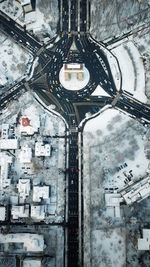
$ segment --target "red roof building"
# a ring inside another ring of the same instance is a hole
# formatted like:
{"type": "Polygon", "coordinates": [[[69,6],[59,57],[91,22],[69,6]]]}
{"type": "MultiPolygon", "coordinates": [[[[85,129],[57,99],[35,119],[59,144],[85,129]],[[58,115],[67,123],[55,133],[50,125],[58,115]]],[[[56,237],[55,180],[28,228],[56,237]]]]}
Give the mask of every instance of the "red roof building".
{"type": "Polygon", "coordinates": [[[30,120],[26,117],[24,117],[21,119],[21,123],[23,127],[31,126],[30,125],[30,120]]]}

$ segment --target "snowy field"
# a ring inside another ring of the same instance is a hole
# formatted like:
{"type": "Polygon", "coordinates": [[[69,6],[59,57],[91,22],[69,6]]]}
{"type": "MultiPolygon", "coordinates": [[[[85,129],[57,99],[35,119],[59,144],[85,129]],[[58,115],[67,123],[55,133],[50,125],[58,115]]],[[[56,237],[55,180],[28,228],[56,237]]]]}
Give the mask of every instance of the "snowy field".
{"type": "Polygon", "coordinates": [[[0,74],[0,85],[10,84],[19,79],[21,79],[28,74],[29,69],[32,61],[33,59],[31,55],[32,54],[27,53],[25,49],[18,45],[12,40],[11,40],[5,35],[1,33],[0,40],[0,63],[1,67],[0,74]]]}
{"type": "Polygon", "coordinates": [[[139,35],[134,37],[134,42],[136,45],[140,53],[141,54],[145,69],[145,87],[146,93],[148,100],[149,105],[150,103],[150,37],[149,39],[150,33],[150,28],[147,29],[142,31],[139,35]]]}
{"type": "MultiPolygon", "coordinates": [[[[91,266],[89,258],[91,257],[94,262],[92,266],[100,266],[101,254],[97,254],[96,258],[96,253],[102,245],[103,249],[101,251],[105,250],[105,242],[100,238],[95,240],[93,237],[96,230],[101,229],[100,235],[104,235],[106,227],[108,232],[113,228],[123,226],[123,217],[117,220],[109,215],[107,214],[104,199],[105,189],[122,188],[125,186],[124,180],[131,169],[133,174],[133,179],[137,179],[144,176],[148,170],[149,160],[145,152],[145,146],[147,138],[147,133],[148,129],[143,126],[138,122],[114,109],[108,109],[100,115],[86,123],[83,136],[83,158],[84,162],[83,167],[84,191],[84,222],[85,230],[84,228],[85,248],[85,266],[87,267],[91,266]]],[[[119,265],[117,258],[110,265],[105,262],[103,266],[109,266],[116,267],[125,266],[123,262],[119,265]]],[[[114,248],[116,247],[116,243],[112,241],[114,248]]],[[[125,249],[124,247],[120,253],[124,253],[125,249]]],[[[120,238],[119,233],[115,241],[120,238]]],[[[107,255],[109,261],[111,255],[107,255]]],[[[125,246],[124,240],[122,243],[125,246]]],[[[125,256],[123,258],[125,261],[125,256]]]]}
{"type": "Polygon", "coordinates": [[[139,52],[137,48],[134,44],[134,43],[130,41],[128,42],[127,42],[122,45],[120,45],[111,50],[112,52],[117,58],[119,62],[120,67],[122,76],[122,88],[123,92],[124,90],[132,94],[134,98],[144,103],[147,103],[147,98],[145,94],[145,72],[142,57],[139,52]]]}
{"type": "Polygon", "coordinates": [[[94,230],[92,233],[92,248],[91,267],[100,267],[98,266],[107,267],[115,266],[118,267],[125,267],[126,255],[126,237],[125,230],[122,228],[116,228],[118,229],[94,230]]]}
{"type": "Polygon", "coordinates": [[[91,95],[94,96],[109,96],[109,94],[105,91],[104,90],[99,84],[91,95]]]}
{"type": "Polygon", "coordinates": [[[23,10],[21,5],[18,1],[14,0],[3,0],[5,1],[1,1],[0,6],[0,10],[1,10],[6,13],[12,18],[16,20],[22,18],[23,14],[23,10]]]}
{"type": "Polygon", "coordinates": [[[94,165],[94,169],[98,169],[97,168],[99,164],[99,169],[102,169],[105,173],[106,181],[109,182],[109,177],[111,181],[112,180],[116,181],[115,184],[122,187],[120,176],[124,177],[123,174],[124,171],[128,172],[131,168],[133,171],[134,177],[138,178],[146,173],[148,166],[149,161],[146,157],[144,150],[145,138],[147,129],[138,122],[134,120],[114,109],[109,109],[94,119],[88,121],[84,129],[84,140],[85,144],[90,142],[89,147],[85,148],[90,152],[89,156],[92,161],[94,165]],[[122,169],[118,171],[120,165],[125,163],[125,161],[127,166],[122,169]],[[116,179],[119,178],[118,184],[116,179]]]}
{"type": "Polygon", "coordinates": [[[149,4],[150,4],[149,0],[141,1],[142,0],[137,0],[133,1],[129,0],[122,2],[122,0],[118,0],[117,2],[114,0],[111,1],[107,0],[92,0],[91,3],[91,32],[94,38],[95,36],[97,40],[102,40],[107,39],[116,35],[122,34],[124,32],[128,31],[137,26],[140,25],[145,22],[149,21],[150,17],[150,9],[149,4]]]}
{"type": "Polygon", "coordinates": [[[79,80],[76,75],[76,73],[71,73],[71,76],[68,81],[64,79],[65,75],[65,70],[64,66],[63,66],[60,71],[59,76],[60,83],[62,84],[65,89],[73,91],[77,91],[83,89],[88,83],[90,79],[90,74],[88,70],[84,65],[83,67],[83,80],[79,80]]]}

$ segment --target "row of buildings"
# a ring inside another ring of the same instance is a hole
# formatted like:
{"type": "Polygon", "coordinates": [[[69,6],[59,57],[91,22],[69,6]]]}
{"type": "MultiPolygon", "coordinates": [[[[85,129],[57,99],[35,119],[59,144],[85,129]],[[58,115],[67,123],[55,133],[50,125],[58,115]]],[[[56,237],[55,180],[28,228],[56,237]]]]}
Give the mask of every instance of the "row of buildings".
{"type": "Polygon", "coordinates": [[[7,200],[9,205],[3,205],[1,202],[0,213],[0,221],[2,222],[7,221],[8,217],[13,221],[15,221],[29,218],[35,220],[42,221],[48,216],[54,216],[56,212],[56,196],[51,196],[51,185],[33,185],[31,176],[27,175],[27,178],[19,178],[14,184],[12,180],[11,171],[12,164],[14,167],[14,162],[17,162],[24,169],[24,173],[26,173],[26,166],[30,166],[30,163],[32,163],[33,155],[36,157],[51,157],[51,144],[38,141],[34,143],[34,147],[30,147],[28,144],[28,138],[24,144],[20,146],[20,140],[22,140],[24,136],[30,136],[37,132],[39,128],[39,124],[37,121],[35,125],[31,125],[30,120],[26,117],[21,117],[19,124],[19,130],[18,125],[12,124],[2,124],[1,128],[0,145],[0,191],[2,195],[11,188],[13,187],[12,194],[10,198],[14,200],[12,201],[7,200]],[[15,190],[15,193],[13,197],[13,190],[15,190]]]}
{"type": "Polygon", "coordinates": [[[42,265],[42,256],[44,255],[44,251],[46,246],[44,240],[44,236],[40,234],[26,233],[11,233],[9,234],[0,234],[0,250],[2,255],[0,257],[0,265],[2,262],[2,267],[12,266],[12,262],[13,262],[13,266],[28,267],[41,267],[42,265]],[[18,256],[20,255],[24,255],[24,257],[19,257],[18,258],[16,262],[16,257],[15,257],[16,253],[18,256]],[[7,254],[6,253],[8,254],[9,252],[9,256],[7,256],[7,261],[5,255],[7,254]]]}
{"type": "MultiPolygon", "coordinates": [[[[123,189],[118,192],[110,193],[106,193],[105,196],[105,203],[107,210],[108,214],[114,217],[119,218],[121,217],[121,204],[124,203],[127,205],[131,205],[134,203],[139,202],[146,198],[150,196],[150,178],[148,174],[146,177],[135,182],[131,181],[130,184],[123,189]]],[[[138,238],[138,240],[137,244],[138,250],[150,250],[150,229],[143,229],[143,234],[141,238],[138,238]]]]}
{"type": "Polygon", "coordinates": [[[50,186],[45,185],[43,186],[39,185],[35,186],[34,185],[31,191],[31,186],[30,179],[19,179],[17,186],[18,192],[18,196],[15,197],[16,204],[12,203],[8,205],[2,206],[1,204],[0,209],[0,221],[3,222],[8,220],[8,214],[10,214],[10,217],[11,221],[17,221],[17,220],[30,218],[34,220],[40,221],[44,221],[48,216],[55,216],[56,212],[56,194],[55,196],[51,196],[50,191],[50,186]],[[32,200],[27,200],[31,193],[32,196],[32,200]]]}
{"type": "Polygon", "coordinates": [[[126,203],[127,205],[131,205],[136,202],[139,202],[146,198],[150,196],[150,179],[149,175],[135,182],[132,182],[131,180],[130,184],[118,192],[110,193],[105,193],[105,203],[107,208],[114,217],[119,217],[121,216],[120,209],[120,204],[122,203],[126,203]]]}

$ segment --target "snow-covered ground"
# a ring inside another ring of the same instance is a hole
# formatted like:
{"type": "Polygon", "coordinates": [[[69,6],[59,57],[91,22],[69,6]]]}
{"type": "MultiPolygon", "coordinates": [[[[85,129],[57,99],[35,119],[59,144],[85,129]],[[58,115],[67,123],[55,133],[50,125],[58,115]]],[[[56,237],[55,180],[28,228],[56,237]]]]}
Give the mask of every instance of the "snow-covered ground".
{"type": "Polygon", "coordinates": [[[118,58],[115,58],[113,55],[113,54],[107,52],[107,57],[109,64],[111,67],[111,71],[114,81],[114,82],[116,86],[117,91],[120,91],[121,87],[121,73],[118,62],[118,58]]]}
{"type": "Polygon", "coordinates": [[[91,3],[91,28],[90,30],[93,36],[98,40],[103,40],[113,36],[123,34],[123,32],[126,32],[137,26],[142,24],[150,19],[150,9],[149,4],[150,4],[149,0],[142,1],[138,0],[133,1],[129,0],[122,2],[122,0],[118,0],[117,2],[114,0],[111,1],[107,0],[92,0],[91,3]]]}
{"type": "Polygon", "coordinates": [[[109,96],[109,94],[105,91],[104,90],[99,84],[91,95],[94,96],[109,96]]]}
{"type": "MultiPolygon", "coordinates": [[[[147,129],[138,122],[134,120],[114,109],[109,109],[104,112],[100,115],[93,119],[88,121],[85,126],[84,131],[84,140],[85,144],[84,149],[90,152],[90,158],[92,161],[92,167],[93,165],[92,174],[95,169],[101,174],[102,171],[103,175],[103,183],[101,184],[103,188],[108,187],[116,187],[121,188],[124,186],[125,174],[129,173],[131,169],[133,173],[133,179],[138,179],[146,174],[148,170],[149,161],[147,157],[144,149],[146,141],[146,135],[147,129]],[[99,165],[99,170],[96,169],[99,165]],[[89,143],[88,147],[85,146],[89,143]]],[[[85,161],[85,165],[89,163],[85,161]]],[[[86,166],[85,169],[86,172],[86,166]]]]}
{"type": "Polygon", "coordinates": [[[0,42],[0,63],[1,67],[0,74],[0,85],[6,85],[7,83],[10,84],[19,79],[20,78],[22,78],[28,74],[30,67],[33,58],[31,54],[27,53],[25,49],[18,45],[1,33],[0,42]]]}
{"type": "Polygon", "coordinates": [[[149,28],[145,30],[144,30],[137,35],[134,36],[134,42],[138,48],[142,57],[143,63],[144,63],[145,71],[145,81],[146,95],[148,99],[148,103],[150,103],[150,44],[150,40],[149,38],[150,34],[150,30],[149,28]]]}
{"type": "Polygon", "coordinates": [[[142,58],[137,48],[134,44],[133,42],[129,41],[112,49],[112,53],[116,56],[119,62],[120,67],[122,75],[122,88],[123,92],[124,90],[132,94],[134,98],[144,103],[148,102],[147,101],[147,98],[145,94],[145,72],[142,58]]]}
{"type": "Polygon", "coordinates": [[[128,174],[131,169],[133,174],[133,179],[137,179],[144,176],[147,173],[149,162],[144,149],[146,138],[147,129],[138,122],[114,109],[108,109],[95,118],[87,122],[84,128],[83,139],[83,161],[84,199],[84,226],[85,266],[87,267],[104,265],[101,266],[124,266],[126,262],[125,249],[126,246],[125,235],[121,243],[120,253],[123,253],[122,262],[119,263],[115,255],[111,260],[111,255],[107,246],[107,233],[111,232],[113,227],[115,234],[112,234],[110,242],[115,249],[117,245],[117,241],[121,237],[117,227],[123,226],[123,216],[119,219],[112,218],[106,211],[105,203],[104,199],[105,189],[122,188],[125,186],[124,181],[126,177],[125,174],[128,174]],[[90,258],[93,259],[93,266],[90,262],[90,258]],[[100,237],[105,236],[104,242],[100,237]],[[104,262],[102,263],[103,256],[104,254],[104,262]],[[115,238],[116,233],[117,233],[117,237],[115,238]]]}
{"type": "Polygon", "coordinates": [[[59,76],[60,83],[62,84],[65,89],[70,90],[77,91],[83,89],[88,83],[90,79],[90,75],[88,70],[84,65],[83,68],[83,80],[81,80],[77,79],[77,71],[72,73],[70,73],[71,77],[69,80],[65,80],[65,69],[64,69],[65,67],[63,66],[60,71],[59,76]]]}
{"type": "Polygon", "coordinates": [[[92,232],[92,252],[91,263],[91,267],[100,267],[98,266],[106,267],[110,266],[123,267],[125,266],[126,258],[126,236],[125,229],[121,228],[116,228],[118,229],[107,229],[103,230],[97,229],[92,232]]]}
{"type": "Polygon", "coordinates": [[[18,1],[14,0],[6,0],[0,3],[0,10],[1,10],[7,14],[12,18],[16,20],[20,18],[22,18],[23,14],[23,10],[21,5],[18,1]]]}

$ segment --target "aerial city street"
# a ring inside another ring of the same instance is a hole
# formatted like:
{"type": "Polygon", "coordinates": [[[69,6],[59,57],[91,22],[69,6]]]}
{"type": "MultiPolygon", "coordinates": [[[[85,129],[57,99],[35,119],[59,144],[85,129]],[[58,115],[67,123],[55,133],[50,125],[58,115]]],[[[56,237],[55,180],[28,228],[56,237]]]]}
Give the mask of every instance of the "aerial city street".
{"type": "Polygon", "coordinates": [[[61,0],[57,1],[3,0],[0,4],[0,60],[1,64],[0,87],[0,267],[130,267],[149,267],[150,231],[149,204],[150,192],[150,70],[150,20],[149,16],[150,2],[136,0],[134,4],[129,0],[124,4],[119,0],[117,6],[114,1],[92,0],[61,0]]]}

